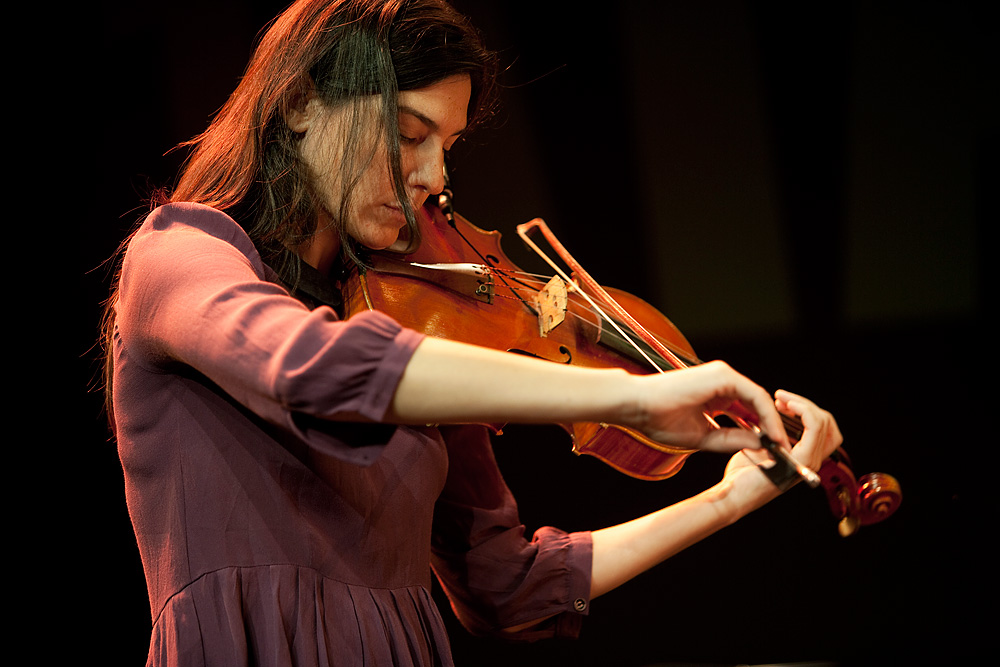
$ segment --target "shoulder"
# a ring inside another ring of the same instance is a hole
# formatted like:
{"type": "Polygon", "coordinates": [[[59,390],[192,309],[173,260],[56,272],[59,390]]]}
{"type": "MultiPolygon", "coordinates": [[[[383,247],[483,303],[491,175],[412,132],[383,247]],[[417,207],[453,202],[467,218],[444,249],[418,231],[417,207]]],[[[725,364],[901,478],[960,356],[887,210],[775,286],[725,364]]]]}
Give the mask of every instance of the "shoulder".
{"type": "Polygon", "coordinates": [[[257,255],[257,251],[249,237],[240,225],[226,213],[205,205],[191,202],[180,202],[163,205],[152,211],[140,229],[138,234],[184,233],[189,232],[206,234],[230,244],[248,255],[257,255]]]}
{"type": "Polygon", "coordinates": [[[185,255],[191,253],[202,255],[207,252],[221,252],[230,253],[234,250],[247,259],[259,277],[264,278],[267,272],[255,246],[241,226],[226,213],[205,205],[191,202],[180,202],[163,205],[153,210],[138,229],[129,243],[126,259],[130,255],[153,253],[162,257],[185,255]]]}

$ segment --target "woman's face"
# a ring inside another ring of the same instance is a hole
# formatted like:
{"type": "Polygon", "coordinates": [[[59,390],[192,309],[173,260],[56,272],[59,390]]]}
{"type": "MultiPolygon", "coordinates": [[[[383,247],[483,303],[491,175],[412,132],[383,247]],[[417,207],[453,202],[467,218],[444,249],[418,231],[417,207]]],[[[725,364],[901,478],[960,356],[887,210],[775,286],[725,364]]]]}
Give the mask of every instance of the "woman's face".
{"type": "MultiPolygon", "coordinates": [[[[419,209],[429,195],[439,193],[444,187],[444,157],[466,127],[472,83],[466,74],[446,79],[427,87],[399,93],[398,100],[402,175],[406,191],[414,210],[419,209]]],[[[304,111],[291,114],[289,124],[294,131],[306,133],[300,143],[300,156],[316,180],[314,184],[323,198],[324,218],[318,222],[321,235],[326,229],[335,234],[330,221],[339,212],[342,189],[340,171],[344,124],[351,115],[348,107],[327,107],[314,97],[304,111]]],[[[385,146],[379,140],[379,146],[355,189],[346,224],[347,234],[368,248],[383,249],[395,243],[406,221],[394,189],[388,168],[385,146]]]]}

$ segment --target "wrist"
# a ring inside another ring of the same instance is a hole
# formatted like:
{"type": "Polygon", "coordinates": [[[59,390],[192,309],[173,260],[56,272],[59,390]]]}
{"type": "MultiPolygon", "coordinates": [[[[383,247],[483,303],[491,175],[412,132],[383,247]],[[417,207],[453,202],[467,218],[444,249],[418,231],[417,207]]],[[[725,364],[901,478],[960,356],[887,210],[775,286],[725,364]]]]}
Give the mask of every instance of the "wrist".
{"type": "Polygon", "coordinates": [[[622,369],[615,369],[612,371],[615,384],[615,388],[611,395],[616,402],[611,407],[609,418],[602,421],[614,423],[641,431],[648,425],[650,418],[644,402],[647,394],[644,390],[643,383],[645,376],[631,374],[622,369]]]}
{"type": "Polygon", "coordinates": [[[746,466],[730,472],[719,482],[705,491],[708,500],[717,510],[719,516],[726,524],[730,525],[777,497],[781,493],[756,466],[746,466]]]}

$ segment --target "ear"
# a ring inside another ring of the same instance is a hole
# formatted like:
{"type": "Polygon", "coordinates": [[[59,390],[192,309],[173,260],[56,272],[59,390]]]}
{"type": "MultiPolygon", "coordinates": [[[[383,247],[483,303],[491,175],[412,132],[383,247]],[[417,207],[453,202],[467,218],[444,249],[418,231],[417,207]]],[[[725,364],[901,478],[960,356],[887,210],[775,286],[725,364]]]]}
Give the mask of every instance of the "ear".
{"type": "Polygon", "coordinates": [[[285,122],[294,133],[303,133],[307,131],[320,115],[323,105],[321,101],[316,94],[314,89],[311,85],[307,90],[295,96],[285,114],[285,122]]]}

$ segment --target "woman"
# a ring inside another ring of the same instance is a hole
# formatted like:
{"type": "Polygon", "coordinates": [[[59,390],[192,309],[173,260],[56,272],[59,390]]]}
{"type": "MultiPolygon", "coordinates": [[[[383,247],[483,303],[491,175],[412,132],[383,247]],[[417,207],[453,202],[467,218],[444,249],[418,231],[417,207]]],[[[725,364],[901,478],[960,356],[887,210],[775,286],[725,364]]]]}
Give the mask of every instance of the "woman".
{"type": "Polygon", "coordinates": [[[778,490],[737,453],[719,484],[688,500],[624,525],[572,535],[547,527],[526,541],[511,495],[499,475],[485,430],[469,423],[598,421],[623,424],[671,444],[731,452],[760,445],[747,431],[709,429],[702,413],[740,401],[757,416],[764,431],[787,447],[778,411],[800,416],[807,430],[793,452],[804,464],[816,467],[841,441],[833,418],[803,398],[781,391],[774,399],[721,362],[656,376],[569,367],[418,335],[376,312],[341,321],[336,278],[361,249],[416,247],[420,208],[443,187],[444,153],[489,111],[494,61],[465,21],[439,0],[301,0],[279,17],[262,40],[242,82],[208,130],[191,143],[195,148],[169,203],[154,210],[129,241],[108,319],[112,407],[131,515],[144,565],[154,622],[148,664],[451,664],[447,638],[429,593],[431,565],[463,622],[472,631],[525,639],[576,634],[591,600],[772,499],[778,490]]]}

